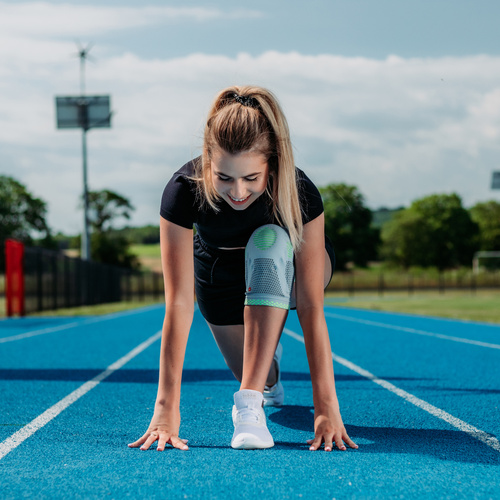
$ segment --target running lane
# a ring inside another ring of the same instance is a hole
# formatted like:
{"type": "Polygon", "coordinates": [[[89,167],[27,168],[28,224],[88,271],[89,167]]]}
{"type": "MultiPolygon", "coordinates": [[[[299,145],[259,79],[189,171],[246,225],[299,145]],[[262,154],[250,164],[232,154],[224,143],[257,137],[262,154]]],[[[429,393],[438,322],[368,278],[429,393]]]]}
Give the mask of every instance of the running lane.
{"type": "Polygon", "coordinates": [[[498,437],[500,436],[499,388],[500,374],[500,326],[489,324],[416,317],[408,315],[380,313],[340,308],[325,308],[326,315],[334,341],[333,350],[341,352],[343,356],[379,377],[400,379],[396,385],[463,420],[468,423],[498,437]],[[463,343],[459,340],[471,340],[478,344],[463,343]]]}
{"type": "MultiPolygon", "coordinates": [[[[498,475],[499,453],[339,363],[335,363],[337,386],[343,417],[350,435],[361,446],[357,451],[310,452],[305,441],[312,436],[313,422],[311,385],[301,332],[295,313],[291,313],[287,322],[287,333],[283,337],[282,378],[286,393],[285,407],[266,409],[268,424],[277,446],[263,451],[239,451],[229,448],[232,431],[231,413],[232,395],[238,388],[200,315],[196,311],[186,355],[181,404],[182,417],[181,436],[189,439],[190,452],[168,449],[161,454],[153,448],[145,452],[125,446],[144,432],[152,415],[157,386],[159,341],[150,345],[0,460],[0,477],[4,498],[104,498],[140,497],[161,498],[253,498],[257,495],[281,498],[407,498],[497,497],[500,493],[498,475]]],[[[34,415],[138,346],[160,329],[162,311],[157,309],[82,327],[78,334],[58,332],[0,345],[1,368],[13,373],[2,388],[8,388],[11,382],[19,383],[17,398],[19,423],[26,422],[34,415]],[[30,396],[41,392],[37,407],[30,409],[30,396]]],[[[450,350],[450,341],[374,329],[369,325],[328,317],[333,350],[338,355],[408,391],[420,390],[419,396],[451,412],[459,408],[465,392],[448,390],[451,380],[459,386],[484,390],[490,382],[481,382],[487,368],[473,382],[468,380],[472,371],[455,370],[452,377],[445,368],[464,363],[474,346],[459,345],[465,352],[450,350]],[[447,398],[436,397],[448,392],[447,398]]],[[[493,433],[493,423],[482,410],[471,412],[471,424],[493,433]]],[[[467,405],[474,405],[482,395],[478,391],[467,391],[467,405]]],[[[2,423],[5,409],[13,410],[2,400],[2,423]]],[[[327,312],[348,314],[338,309],[327,308],[327,312]]],[[[369,319],[382,321],[376,314],[369,319]]]]}

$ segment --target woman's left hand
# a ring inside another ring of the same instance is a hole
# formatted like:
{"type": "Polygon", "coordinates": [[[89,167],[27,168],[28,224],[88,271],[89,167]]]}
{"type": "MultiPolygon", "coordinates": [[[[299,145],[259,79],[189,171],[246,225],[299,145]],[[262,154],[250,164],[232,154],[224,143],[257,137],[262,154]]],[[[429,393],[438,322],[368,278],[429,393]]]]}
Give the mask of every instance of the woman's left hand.
{"type": "Polygon", "coordinates": [[[314,451],[319,449],[324,442],[324,451],[332,451],[334,442],[338,449],[345,451],[346,449],[345,443],[351,448],[355,449],[359,447],[351,440],[346,431],[339,411],[338,409],[329,408],[321,411],[315,411],[314,425],[315,429],[315,438],[307,441],[310,446],[309,450],[314,451]]]}

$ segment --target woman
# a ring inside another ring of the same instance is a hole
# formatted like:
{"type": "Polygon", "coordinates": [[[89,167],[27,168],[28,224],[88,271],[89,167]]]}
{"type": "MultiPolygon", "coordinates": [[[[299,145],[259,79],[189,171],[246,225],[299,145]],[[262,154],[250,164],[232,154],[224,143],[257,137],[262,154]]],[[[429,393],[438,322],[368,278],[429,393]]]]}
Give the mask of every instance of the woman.
{"type": "Polygon", "coordinates": [[[229,367],[241,383],[240,390],[234,395],[233,422],[235,427],[231,447],[243,449],[269,448],[275,444],[267,428],[263,406],[283,404],[284,392],[280,380],[279,365],[282,349],[279,341],[290,306],[295,304],[304,336],[313,387],[315,438],[309,441],[311,451],[319,449],[323,443],[325,451],[331,451],[335,442],[338,449],[357,448],[347,434],[342,421],[336,395],[331,351],[323,307],[324,291],[333,273],[334,257],[330,244],[325,245],[323,208],[319,192],[303,172],[295,167],[287,122],[275,96],[261,87],[230,87],[220,92],[213,103],[206,123],[202,156],[184,165],[167,184],[162,197],[160,227],[166,305],[161,348],[159,383],[154,414],[146,434],[129,446],[147,449],[158,440],[157,450],[163,450],[167,443],[176,448],[188,450],[187,441],[179,437],[181,377],[186,345],[194,311],[193,286],[198,304],[229,367]],[[198,231],[193,238],[193,224],[198,231]]]}

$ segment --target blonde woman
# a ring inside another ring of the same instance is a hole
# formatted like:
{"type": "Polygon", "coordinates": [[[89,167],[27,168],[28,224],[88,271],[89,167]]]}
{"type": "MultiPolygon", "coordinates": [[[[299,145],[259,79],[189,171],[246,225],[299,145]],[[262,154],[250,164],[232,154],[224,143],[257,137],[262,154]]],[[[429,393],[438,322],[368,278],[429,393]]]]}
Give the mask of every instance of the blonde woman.
{"type": "Polygon", "coordinates": [[[227,88],[218,94],[209,113],[205,129],[202,156],[188,163],[175,173],[164,190],[161,206],[160,232],[166,306],[161,347],[158,392],[153,416],[147,432],[129,447],[147,449],[157,440],[157,450],[164,450],[166,443],[183,450],[188,450],[187,441],[179,437],[181,378],[186,345],[194,311],[193,287],[201,311],[229,368],[240,383],[240,390],[234,394],[232,447],[239,449],[269,448],[275,444],[267,426],[263,406],[281,406],[284,400],[284,391],[280,380],[281,336],[289,308],[295,306],[304,336],[313,389],[314,411],[314,438],[308,441],[311,450],[331,451],[334,444],[341,450],[357,447],[347,434],[342,421],[336,394],[330,344],[323,308],[324,290],[333,275],[334,255],[329,241],[325,243],[323,206],[318,190],[303,172],[295,167],[287,122],[275,96],[265,88],[245,86],[227,88]],[[197,231],[193,238],[193,224],[197,231]]]}

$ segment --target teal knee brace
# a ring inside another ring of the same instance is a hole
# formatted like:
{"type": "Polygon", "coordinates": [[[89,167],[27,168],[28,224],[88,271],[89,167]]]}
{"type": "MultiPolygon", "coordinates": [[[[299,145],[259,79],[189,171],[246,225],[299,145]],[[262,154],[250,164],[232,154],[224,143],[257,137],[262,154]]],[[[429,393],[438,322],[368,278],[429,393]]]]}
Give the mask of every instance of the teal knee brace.
{"type": "Polygon", "coordinates": [[[246,294],[245,305],[262,305],[286,309],[290,309],[290,299],[294,276],[293,249],[290,239],[286,231],[277,225],[269,224],[258,228],[251,236],[245,250],[245,266],[246,294]]]}

